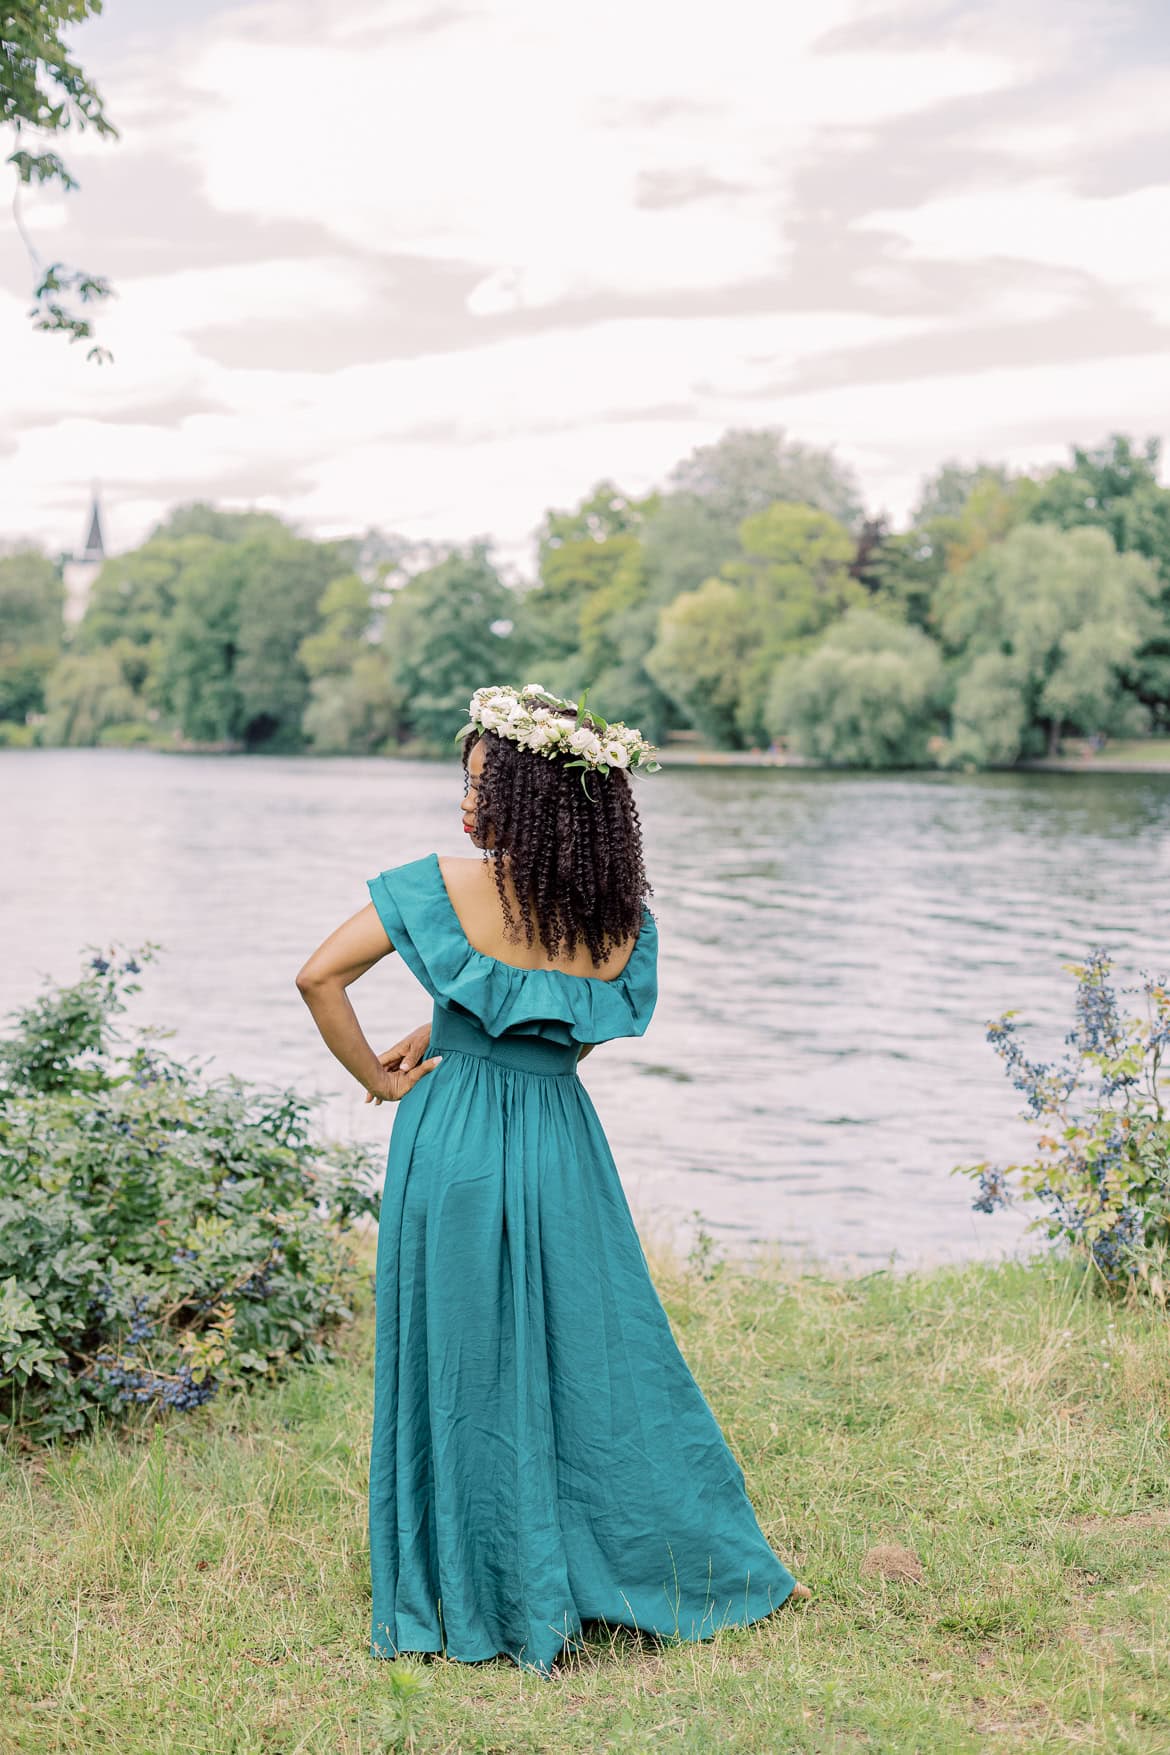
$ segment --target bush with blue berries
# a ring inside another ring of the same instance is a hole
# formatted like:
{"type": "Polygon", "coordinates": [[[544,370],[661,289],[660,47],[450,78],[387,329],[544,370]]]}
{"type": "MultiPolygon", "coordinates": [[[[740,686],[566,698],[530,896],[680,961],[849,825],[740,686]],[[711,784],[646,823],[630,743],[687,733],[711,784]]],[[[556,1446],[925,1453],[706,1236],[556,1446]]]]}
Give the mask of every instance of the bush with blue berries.
{"type": "Polygon", "coordinates": [[[1106,1290],[1144,1292],[1165,1308],[1170,1300],[1170,1118],[1159,1079],[1170,1053],[1170,976],[1144,973],[1138,983],[1119,988],[1113,982],[1113,960],[1108,949],[1096,948],[1084,963],[1062,965],[1076,979],[1075,1020],[1057,1062],[1031,1060],[1024,1051],[1014,1010],[988,1024],[988,1038],[1025,1103],[1024,1117],[1041,1127],[1032,1161],[1000,1169],[984,1163],[956,1166],[956,1172],[978,1180],[974,1209],[987,1214],[1016,1202],[1037,1203],[1044,1209],[1033,1225],[1083,1255],[1106,1290]],[[1118,992],[1139,996],[1140,1011],[1124,1016],[1118,992]]]}
{"type": "Polygon", "coordinates": [[[316,1099],[250,1086],[232,1075],[213,1079],[164,1052],[157,1028],[125,1032],[118,1021],[157,947],[149,944],[126,956],[115,948],[89,956],[77,983],[52,985],[14,1019],[0,1046],[0,1437],[34,1445],[80,1434],[102,1420],[120,1424],[198,1408],[218,1394],[276,1380],[295,1366],[332,1360],[331,1336],[354,1315],[354,1300],[370,1283],[355,1248],[358,1222],[379,1212],[371,1148],[318,1140],[309,1123],[316,1099]]]}

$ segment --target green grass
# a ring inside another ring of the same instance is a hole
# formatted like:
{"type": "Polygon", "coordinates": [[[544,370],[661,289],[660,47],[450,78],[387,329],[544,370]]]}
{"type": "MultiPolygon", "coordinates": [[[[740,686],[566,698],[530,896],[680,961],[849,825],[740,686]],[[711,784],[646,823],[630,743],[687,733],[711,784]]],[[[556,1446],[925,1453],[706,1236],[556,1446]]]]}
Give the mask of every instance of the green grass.
{"type": "Polygon", "coordinates": [[[1108,770],[1111,765],[1142,766],[1153,768],[1170,768],[1170,738],[1150,737],[1139,739],[1110,739],[1097,755],[1085,756],[1084,739],[1070,738],[1065,740],[1060,762],[1081,767],[1108,770]]]}
{"type": "Polygon", "coordinates": [[[1109,740],[1101,754],[1103,759],[1111,758],[1119,760],[1166,765],[1170,765],[1170,738],[1151,737],[1143,739],[1121,739],[1109,740]]]}
{"type": "Polygon", "coordinates": [[[1170,1325],[1164,1315],[1106,1306],[1073,1267],[1036,1263],[837,1280],[774,1266],[687,1265],[656,1251],[653,1270],[683,1348],[747,1473],[749,1490],[770,1540],[814,1591],[814,1603],[703,1643],[641,1649],[631,1634],[596,1641],[551,1682],[520,1672],[506,1658],[477,1666],[407,1660],[423,1691],[396,1706],[394,1666],[367,1657],[366,1470],[371,1419],[372,1327],[368,1308],[347,1337],[342,1361],[245,1401],[217,1402],[137,1438],[102,1436],[69,1452],[0,1456],[3,1556],[1,1750],[29,1755],[264,1755],[551,1751],[692,1752],[1098,1750],[1114,1755],[1170,1750],[1170,1325]],[[902,1578],[882,1576],[880,1547],[907,1549],[902,1578]]]}

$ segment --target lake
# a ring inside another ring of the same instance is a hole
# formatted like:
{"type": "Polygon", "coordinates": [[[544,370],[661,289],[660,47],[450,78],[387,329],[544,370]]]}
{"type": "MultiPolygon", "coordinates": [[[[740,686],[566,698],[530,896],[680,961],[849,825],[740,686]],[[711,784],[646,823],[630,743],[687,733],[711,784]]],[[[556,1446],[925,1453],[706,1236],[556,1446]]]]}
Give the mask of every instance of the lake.
{"type": "MultiPolygon", "coordinates": [[[[983,1031],[989,1018],[1017,1007],[1041,1058],[1052,1058],[1072,1020],[1072,980],[1060,967],[1100,942],[1114,949],[1121,982],[1166,962],[1170,884],[1170,775],[1077,773],[856,775],[793,769],[670,768],[635,780],[661,937],[660,1000],[647,1036],[600,1047],[582,1066],[637,1218],[690,1237],[694,1211],[724,1251],[767,1240],[826,1261],[877,1267],[1004,1253],[1025,1241],[1020,1216],[972,1214],[970,1184],[948,1174],[954,1163],[1018,1157],[1033,1135],[983,1031]]],[[[0,854],[0,1011],[29,1001],[43,977],[75,979],[85,945],[162,943],[129,1019],[175,1025],[170,1051],[209,1062],[209,1070],[322,1094],[322,1127],[385,1148],[394,1110],[371,1105],[324,1047],[293,982],[299,964],[332,927],[367,902],[366,877],[430,851],[462,855],[459,765],[353,759],[167,755],[145,751],[0,751],[3,850],[0,854]]],[[[349,990],[368,1038],[380,1050],[430,1015],[425,994],[393,956],[349,990]]]]}

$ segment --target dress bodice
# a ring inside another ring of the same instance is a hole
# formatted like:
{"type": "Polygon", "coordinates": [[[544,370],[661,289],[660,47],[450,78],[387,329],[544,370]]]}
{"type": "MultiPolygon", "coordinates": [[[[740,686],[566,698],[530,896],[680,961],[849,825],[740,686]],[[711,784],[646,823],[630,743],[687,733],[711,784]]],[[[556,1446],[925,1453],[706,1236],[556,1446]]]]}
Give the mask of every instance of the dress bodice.
{"type": "Polygon", "coordinates": [[[657,927],[649,908],[644,906],[642,925],[624,969],[612,979],[576,975],[558,970],[524,969],[481,952],[470,945],[446,887],[434,853],[386,870],[366,881],[370,896],[393,946],[436,1003],[436,1050],[446,1044],[474,1053],[507,1064],[509,1056],[529,1054],[535,1064],[520,1070],[556,1070],[546,1050],[557,1045],[572,1052],[565,1068],[572,1071],[579,1046],[645,1033],[657,1000],[657,927]],[[546,1067],[535,1065],[543,1049],[546,1067]],[[541,1038],[541,1047],[524,1039],[541,1038]],[[467,1040],[456,1043],[456,1031],[467,1040]]]}

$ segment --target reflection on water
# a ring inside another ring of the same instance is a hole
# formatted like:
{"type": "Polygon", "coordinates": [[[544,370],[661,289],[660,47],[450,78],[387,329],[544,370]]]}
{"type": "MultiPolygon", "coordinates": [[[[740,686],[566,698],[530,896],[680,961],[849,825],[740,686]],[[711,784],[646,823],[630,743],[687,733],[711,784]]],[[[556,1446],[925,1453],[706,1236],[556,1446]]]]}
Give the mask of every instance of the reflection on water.
{"type": "MultiPolygon", "coordinates": [[[[759,1239],[873,1264],[991,1253],[1017,1245],[1020,1223],[971,1214],[969,1184],[947,1174],[954,1162],[1016,1156],[1031,1136],[983,1032],[986,1020],[1011,1006],[1035,1027],[1037,1047],[1056,1049],[1071,1020],[1071,981],[1060,968],[1099,942],[1114,948],[1125,979],[1168,959],[1166,894],[1170,893],[1170,775],[852,776],[803,771],[671,769],[637,781],[662,942],[660,1006],[646,1038],[603,1046],[582,1067],[637,1214],[685,1221],[695,1208],[724,1247],[759,1239]]],[[[292,980],[307,951],[366,900],[365,877],[431,850],[461,854],[458,766],[340,759],[170,757],[142,751],[0,751],[5,846],[0,865],[0,1008],[26,1001],[42,973],[72,978],[83,943],[162,941],[133,1016],[176,1024],[175,1052],[212,1058],[210,1069],[325,1093],[324,1124],[338,1134],[384,1142],[393,1112],[370,1104],[323,1048],[292,980]]],[[[368,1036],[379,1049],[429,1015],[425,995],[393,957],[350,990],[368,1036]]]]}

